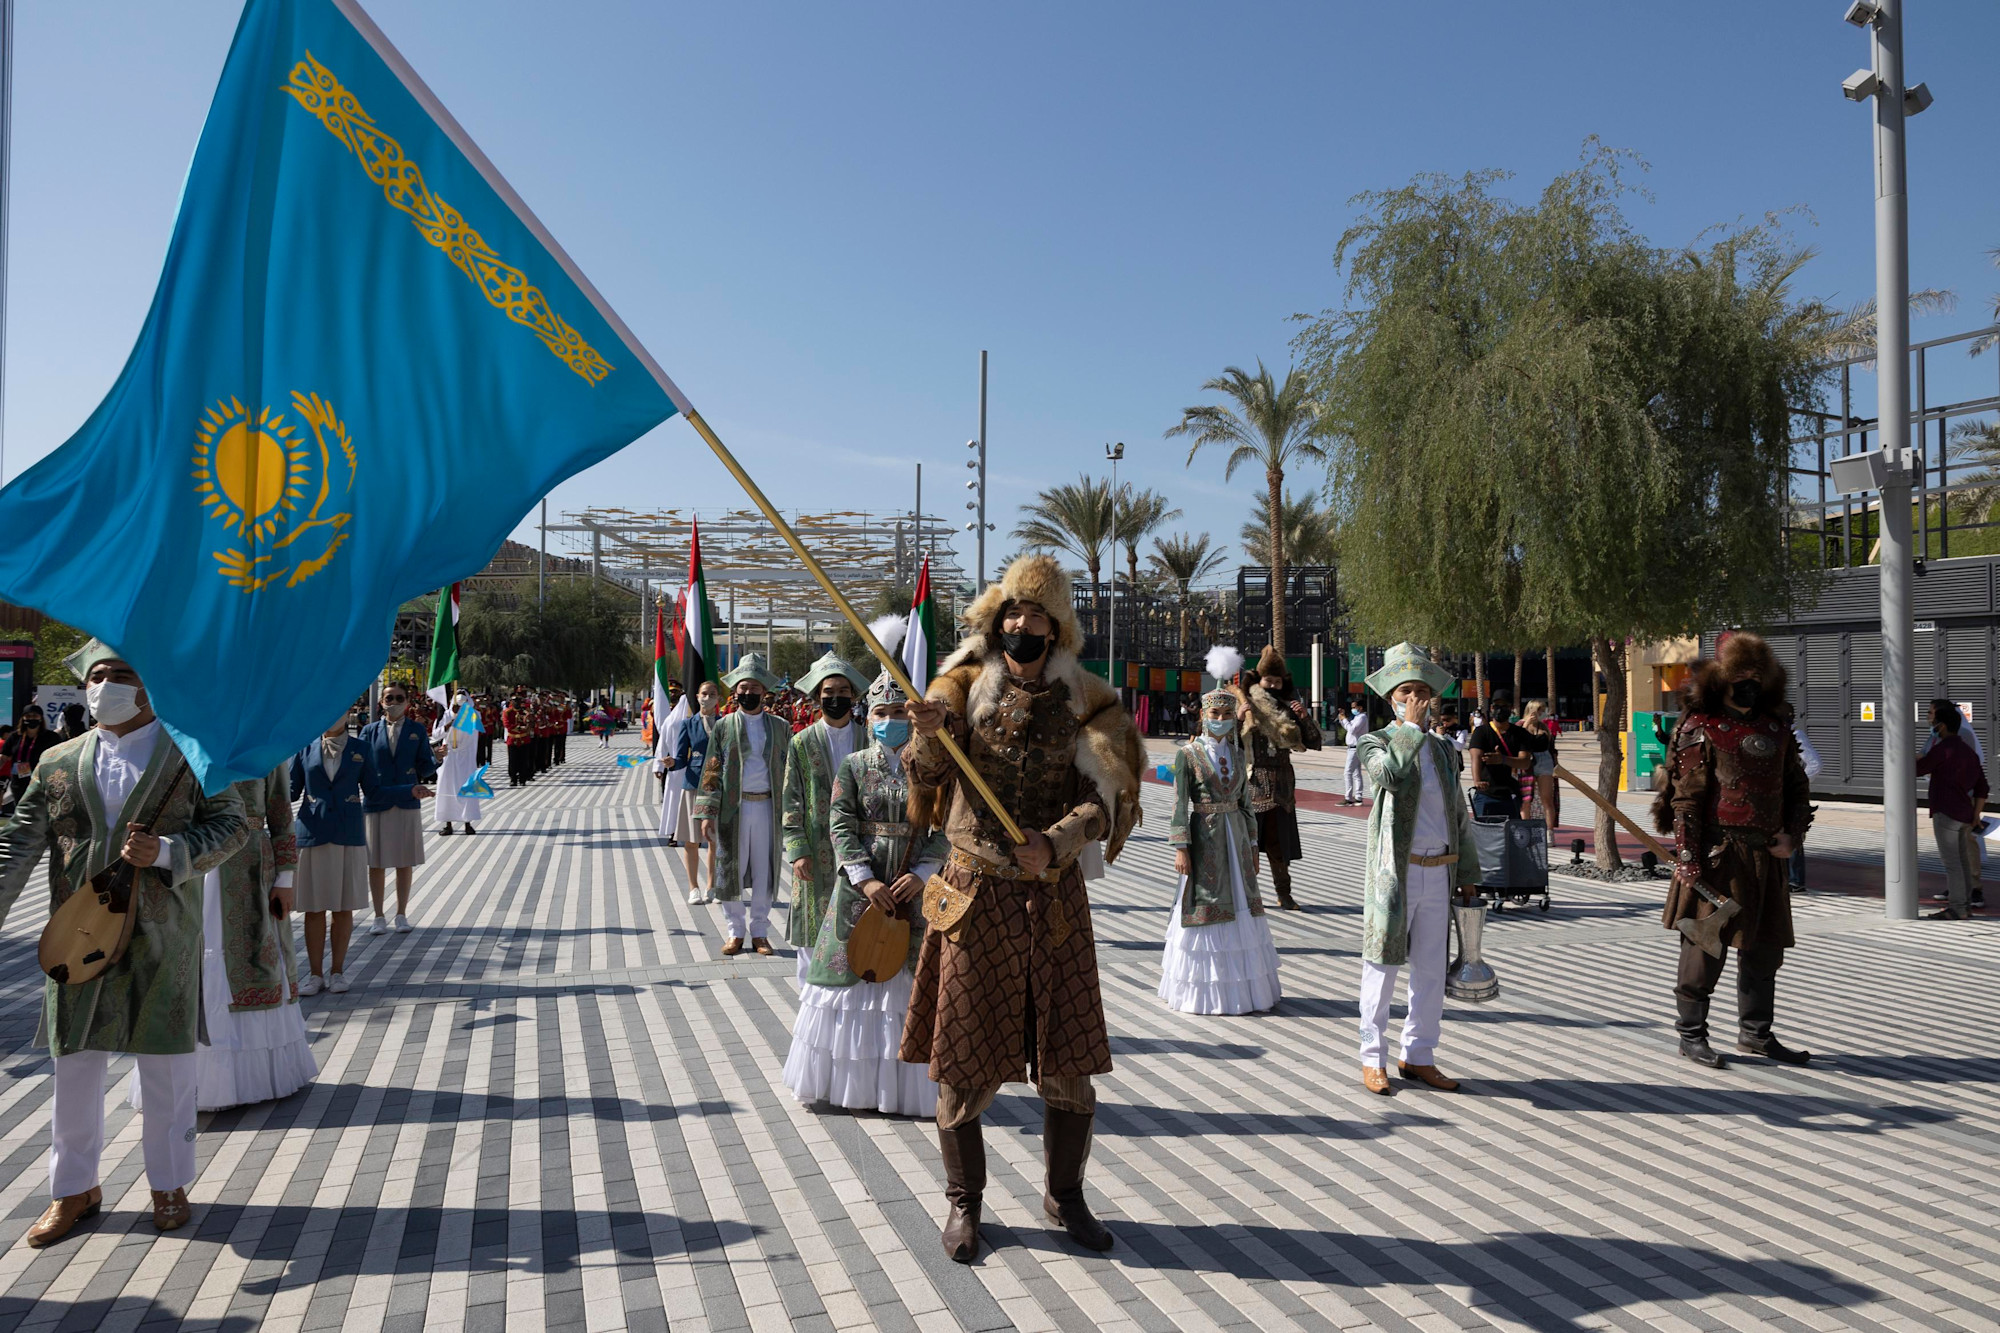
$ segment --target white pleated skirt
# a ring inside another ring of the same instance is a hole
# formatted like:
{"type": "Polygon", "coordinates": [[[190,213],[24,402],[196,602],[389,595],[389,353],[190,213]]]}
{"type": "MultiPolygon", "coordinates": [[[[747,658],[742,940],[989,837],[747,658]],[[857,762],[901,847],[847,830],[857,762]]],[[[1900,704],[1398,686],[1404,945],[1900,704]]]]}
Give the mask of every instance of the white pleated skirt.
{"type": "MultiPolygon", "coordinates": [[[[217,944],[222,938],[219,871],[209,871],[203,880],[204,935],[202,993],[209,1044],[196,1047],[199,1078],[198,1107],[206,1112],[286,1097],[311,1083],[319,1072],[298,1002],[292,1001],[271,1009],[237,1012],[230,1010],[230,989],[225,963],[217,944]]],[[[133,1109],[142,1109],[137,1074],[130,1081],[128,1099],[133,1109]]]]}
{"type": "Polygon", "coordinates": [[[879,983],[858,982],[848,987],[805,985],[783,1076],[784,1083],[803,1104],[826,1101],[837,1107],[925,1118],[936,1114],[938,1093],[925,1065],[901,1062],[897,1057],[914,978],[907,965],[894,977],[879,983]]]}
{"type": "Polygon", "coordinates": [[[1181,905],[1187,888],[1184,876],[1169,912],[1159,997],[1168,1007],[1181,1012],[1205,1015],[1236,1015],[1271,1010],[1282,996],[1278,956],[1267,917],[1251,915],[1233,844],[1229,850],[1235,913],[1235,920],[1186,928],[1181,921],[1181,905]]]}

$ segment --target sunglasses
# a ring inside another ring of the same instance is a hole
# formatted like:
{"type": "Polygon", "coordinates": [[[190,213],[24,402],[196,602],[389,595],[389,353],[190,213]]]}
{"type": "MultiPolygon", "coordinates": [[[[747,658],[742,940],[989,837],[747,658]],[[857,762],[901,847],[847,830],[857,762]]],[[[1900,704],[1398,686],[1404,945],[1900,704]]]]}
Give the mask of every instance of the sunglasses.
{"type": "Polygon", "coordinates": [[[406,702],[406,696],[400,695],[385,695],[382,700],[386,703],[393,703],[406,702]]]}

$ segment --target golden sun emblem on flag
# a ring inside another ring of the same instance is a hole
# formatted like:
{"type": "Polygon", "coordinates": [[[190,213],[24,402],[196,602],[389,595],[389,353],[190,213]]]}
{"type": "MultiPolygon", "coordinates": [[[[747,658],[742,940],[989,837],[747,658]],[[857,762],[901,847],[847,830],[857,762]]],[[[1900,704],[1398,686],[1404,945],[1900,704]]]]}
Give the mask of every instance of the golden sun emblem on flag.
{"type": "Polygon", "coordinates": [[[221,578],[248,593],[282,580],[289,589],[325,569],[346,542],[352,515],[342,508],[352,489],[358,466],[354,444],[332,407],[316,394],[292,392],[296,421],[266,405],[254,415],[235,397],[219,401],[203,411],[193,452],[194,491],[208,519],[219,521],[226,548],[212,552],[221,578]]]}

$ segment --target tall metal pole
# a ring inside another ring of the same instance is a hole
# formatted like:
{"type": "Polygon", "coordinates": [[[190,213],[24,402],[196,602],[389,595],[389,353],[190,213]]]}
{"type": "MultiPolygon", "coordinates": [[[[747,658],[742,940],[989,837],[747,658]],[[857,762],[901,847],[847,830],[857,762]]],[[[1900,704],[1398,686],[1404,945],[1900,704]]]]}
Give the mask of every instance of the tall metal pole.
{"type": "Polygon", "coordinates": [[[986,586],[986,550],[987,406],[988,352],[983,348],[980,355],[979,400],[978,463],[979,486],[977,491],[976,566],[975,594],[986,586]]]}
{"type": "Polygon", "coordinates": [[[11,77],[14,49],[14,0],[0,0],[0,483],[5,480],[5,347],[11,163],[11,77]]]}
{"type": "Polygon", "coordinates": [[[923,524],[922,513],[922,465],[919,461],[915,466],[915,507],[913,514],[911,549],[911,582],[915,581],[917,568],[920,562],[923,524]]]}
{"type": "Polygon", "coordinates": [[[1122,443],[1115,447],[1107,446],[1105,451],[1111,462],[1111,488],[1112,530],[1109,553],[1107,632],[1107,681],[1122,698],[1115,670],[1116,585],[1118,533],[1118,493],[1117,477],[1118,461],[1122,457],[1123,447],[1122,443]]]}
{"type": "Polygon", "coordinates": [[[1901,0],[1880,0],[1873,30],[1874,69],[1880,81],[1875,97],[1876,240],[1878,345],[1876,357],[1880,443],[1895,479],[1881,488],[1880,612],[1883,644],[1885,909],[1888,919],[1915,919],[1918,899],[1914,729],[1915,716],[1909,417],[1908,237],[1904,132],[1905,113],[1901,0]]]}
{"type": "Polygon", "coordinates": [[[547,519],[547,500],[545,496],[541,502],[540,542],[538,564],[538,607],[546,607],[547,519]]]}

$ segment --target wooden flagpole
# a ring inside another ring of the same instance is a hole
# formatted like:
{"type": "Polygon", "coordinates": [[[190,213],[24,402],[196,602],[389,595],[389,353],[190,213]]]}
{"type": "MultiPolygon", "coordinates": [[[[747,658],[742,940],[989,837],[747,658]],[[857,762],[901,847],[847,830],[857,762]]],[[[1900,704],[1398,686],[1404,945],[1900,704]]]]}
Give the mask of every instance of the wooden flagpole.
{"type": "MultiPolygon", "coordinates": [[[[912,699],[923,698],[898,660],[881,644],[802,541],[698,412],[688,406],[682,413],[782,537],[899,686],[912,699]]],[[[946,729],[936,735],[970,783],[1017,844],[1026,844],[1027,838],[1002,803],[946,729]]]]}

